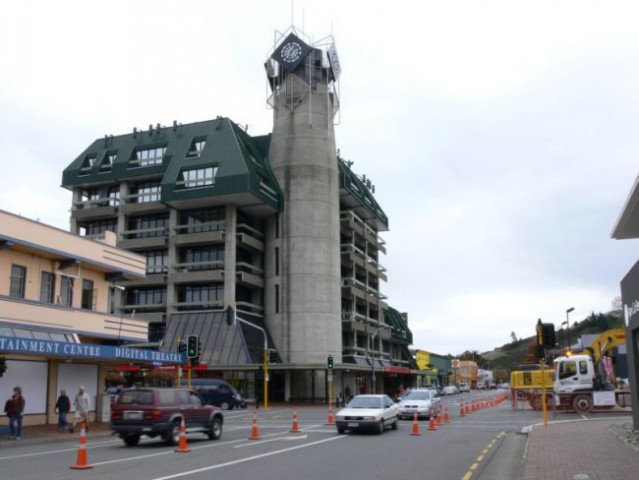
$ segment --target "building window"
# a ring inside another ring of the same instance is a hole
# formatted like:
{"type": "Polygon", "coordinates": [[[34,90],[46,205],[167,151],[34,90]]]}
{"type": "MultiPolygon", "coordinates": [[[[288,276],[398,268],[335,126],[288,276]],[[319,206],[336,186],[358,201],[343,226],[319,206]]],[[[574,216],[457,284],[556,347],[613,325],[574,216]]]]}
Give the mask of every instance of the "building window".
{"type": "Polygon", "coordinates": [[[25,298],[26,280],[26,267],[14,264],[11,269],[10,292],[10,296],[14,298],[25,298]]]}
{"type": "Polygon", "coordinates": [[[155,202],[160,201],[161,191],[161,186],[160,182],[146,182],[133,185],[131,189],[132,199],[132,203],[140,203],[155,202]]]}
{"type": "Polygon", "coordinates": [[[279,284],[275,284],[275,314],[280,313],[280,288],[279,284]]]}
{"type": "Polygon", "coordinates": [[[85,157],[85,158],[80,168],[80,175],[85,175],[89,174],[91,169],[95,163],[97,156],[96,154],[90,154],[85,157]]]}
{"type": "Polygon", "coordinates": [[[195,188],[214,185],[215,180],[215,176],[217,172],[217,167],[207,167],[188,170],[183,170],[181,173],[181,181],[176,182],[176,186],[187,189],[190,188],[195,188]]]}
{"type": "Polygon", "coordinates": [[[82,289],[81,308],[86,309],[90,309],[90,310],[94,309],[94,304],[93,306],[94,298],[94,285],[93,281],[87,279],[83,279],[82,284],[82,289]]]}
{"type": "Polygon", "coordinates": [[[187,158],[194,157],[199,157],[201,154],[204,147],[206,143],[206,138],[199,137],[193,140],[189,149],[186,156],[187,158]]]}
{"type": "Polygon", "coordinates": [[[113,171],[113,165],[115,162],[117,152],[107,152],[104,157],[100,164],[98,169],[99,173],[105,173],[113,171]]]}
{"type": "Polygon", "coordinates": [[[154,250],[150,251],[137,252],[142,255],[146,256],[147,260],[146,267],[146,273],[149,274],[165,273],[169,269],[167,268],[168,262],[168,254],[167,250],[154,250]]]}
{"type": "Polygon", "coordinates": [[[141,307],[145,307],[145,311],[162,311],[166,304],[166,287],[153,287],[151,288],[142,288],[127,290],[127,305],[133,305],[141,307]]]}
{"type": "Polygon", "coordinates": [[[113,207],[119,206],[120,200],[120,193],[119,186],[114,186],[116,187],[110,187],[107,192],[107,195],[109,199],[108,204],[113,207]]]}
{"type": "Polygon", "coordinates": [[[278,276],[280,275],[280,251],[279,247],[275,247],[274,252],[275,253],[274,258],[275,266],[275,275],[278,276]]]}
{"type": "Polygon", "coordinates": [[[55,275],[51,272],[41,272],[40,295],[40,302],[45,303],[54,303],[55,297],[55,275]]]}
{"type": "Polygon", "coordinates": [[[153,215],[130,218],[128,222],[128,229],[135,231],[131,233],[129,238],[145,238],[166,236],[169,223],[168,215],[164,214],[159,215],[153,215]]]}
{"type": "Polygon", "coordinates": [[[181,233],[186,233],[188,234],[215,231],[221,231],[225,229],[225,212],[224,208],[211,208],[209,209],[202,209],[185,211],[180,213],[180,219],[181,233]]]}
{"type": "Polygon", "coordinates": [[[110,220],[104,220],[89,222],[80,225],[79,230],[79,234],[82,236],[96,236],[101,235],[107,230],[112,232],[117,233],[117,219],[112,219],[110,220]]]}
{"type": "Polygon", "coordinates": [[[224,246],[214,246],[212,247],[196,247],[186,248],[180,251],[180,257],[179,259],[181,264],[190,264],[184,267],[189,271],[199,271],[220,269],[223,268],[224,254],[224,246]]]}
{"type": "Polygon", "coordinates": [[[224,289],[223,284],[201,284],[199,285],[189,285],[183,286],[178,289],[178,302],[192,304],[181,307],[180,310],[186,310],[209,309],[217,305],[222,306],[224,299],[224,289]]]}
{"type": "Polygon", "coordinates": [[[139,167],[145,167],[157,165],[161,165],[164,155],[166,151],[166,147],[152,147],[154,148],[139,149],[135,150],[131,158],[129,159],[128,166],[132,168],[139,167]]]}
{"type": "Polygon", "coordinates": [[[62,275],[61,277],[60,296],[60,304],[69,307],[73,306],[73,287],[74,279],[70,277],[62,275]]]}

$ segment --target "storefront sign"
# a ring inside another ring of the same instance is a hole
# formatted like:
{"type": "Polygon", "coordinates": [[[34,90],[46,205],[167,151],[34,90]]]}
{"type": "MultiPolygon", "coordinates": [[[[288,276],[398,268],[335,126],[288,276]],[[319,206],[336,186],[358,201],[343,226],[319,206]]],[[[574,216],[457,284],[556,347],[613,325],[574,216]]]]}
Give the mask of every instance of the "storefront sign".
{"type": "Polygon", "coordinates": [[[179,364],[186,362],[185,355],[175,352],[162,352],[154,350],[147,350],[106,345],[92,344],[78,344],[45,340],[27,339],[16,337],[8,337],[0,336],[0,352],[22,354],[59,356],[77,358],[118,359],[133,361],[179,364]]]}

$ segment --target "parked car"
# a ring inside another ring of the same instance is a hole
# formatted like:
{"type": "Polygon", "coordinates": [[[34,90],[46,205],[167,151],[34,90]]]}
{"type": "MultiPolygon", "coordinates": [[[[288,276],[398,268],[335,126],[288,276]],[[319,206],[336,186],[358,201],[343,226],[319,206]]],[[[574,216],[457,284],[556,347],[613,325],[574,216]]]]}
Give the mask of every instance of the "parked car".
{"type": "Polygon", "coordinates": [[[456,386],[452,385],[448,385],[442,388],[442,395],[453,395],[459,393],[459,389],[456,386]]]}
{"type": "Polygon", "coordinates": [[[436,390],[432,389],[413,389],[405,395],[403,399],[398,404],[398,415],[400,419],[413,419],[416,412],[419,419],[422,418],[430,419],[431,412],[440,405],[440,398],[436,390]]]}
{"type": "Polygon", "coordinates": [[[388,395],[378,394],[371,394],[367,395],[357,395],[348,403],[346,407],[337,412],[335,419],[335,423],[339,434],[343,433],[347,430],[373,430],[380,434],[389,426],[393,429],[398,429],[398,407],[388,395]]]}
{"type": "Polygon", "coordinates": [[[466,392],[470,392],[470,387],[469,383],[465,382],[460,382],[458,386],[459,392],[462,393],[466,392]]]}
{"type": "Polygon", "coordinates": [[[226,381],[222,379],[191,379],[191,387],[199,393],[204,399],[208,403],[212,405],[218,406],[224,410],[236,408],[246,408],[246,402],[240,393],[226,381]]]}
{"type": "Polygon", "coordinates": [[[213,440],[219,439],[222,433],[223,417],[221,409],[211,405],[207,405],[202,397],[194,390],[165,388],[136,388],[123,390],[111,410],[111,428],[124,442],[128,446],[138,445],[141,435],[152,437],[161,436],[169,445],[177,445],[179,441],[181,423],[184,418],[186,432],[202,432],[213,440]]]}

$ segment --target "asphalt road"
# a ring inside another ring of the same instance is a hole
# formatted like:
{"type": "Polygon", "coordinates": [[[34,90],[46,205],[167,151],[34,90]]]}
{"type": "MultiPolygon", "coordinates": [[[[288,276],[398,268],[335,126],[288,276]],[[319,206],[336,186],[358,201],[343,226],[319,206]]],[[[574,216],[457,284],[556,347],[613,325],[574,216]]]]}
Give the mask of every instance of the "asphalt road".
{"type": "Polygon", "coordinates": [[[189,453],[177,453],[157,439],[143,438],[139,446],[127,447],[116,437],[97,438],[87,444],[87,458],[93,468],[85,470],[70,470],[69,465],[76,463],[78,446],[70,442],[28,446],[0,451],[0,470],[3,479],[96,479],[167,480],[175,478],[194,480],[218,478],[229,480],[301,478],[311,480],[344,478],[353,479],[392,479],[396,477],[450,479],[514,478],[520,456],[523,450],[522,427],[539,421],[540,413],[513,410],[508,403],[480,410],[460,418],[461,401],[467,398],[497,394],[492,392],[473,393],[443,398],[443,405],[448,407],[451,422],[437,426],[435,431],[429,430],[429,421],[418,422],[419,435],[413,435],[413,421],[401,421],[398,430],[388,430],[382,435],[363,433],[338,435],[334,426],[326,425],[329,411],[323,407],[305,407],[297,410],[300,433],[291,433],[293,408],[272,408],[257,411],[257,425],[259,440],[252,439],[252,410],[226,412],[224,430],[221,440],[211,441],[201,434],[189,434],[188,440],[189,453]]]}

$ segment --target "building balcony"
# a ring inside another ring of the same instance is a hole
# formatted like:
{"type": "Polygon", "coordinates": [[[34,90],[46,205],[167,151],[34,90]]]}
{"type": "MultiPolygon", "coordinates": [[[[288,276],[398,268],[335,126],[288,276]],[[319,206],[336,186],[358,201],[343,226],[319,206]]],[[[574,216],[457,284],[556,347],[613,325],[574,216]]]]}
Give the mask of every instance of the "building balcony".
{"type": "Polygon", "coordinates": [[[173,228],[174,234],[172,240],[178,246],[182,246],[224,243],[225,237],[225,221],[215,221],[213,222],[204,222],[196,225],[190,224],[182,225],[178,225],[173,228]]]}
{"type": "Polygon", "coordinates": [[[259,231],[247,224],[242,223],[237,225],[237,240],[240,244],[251,248],[257,251],[262,252],[264,251],[264,235],[259,231]]]}

